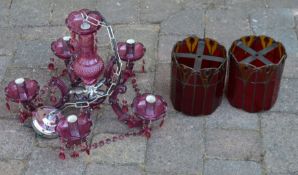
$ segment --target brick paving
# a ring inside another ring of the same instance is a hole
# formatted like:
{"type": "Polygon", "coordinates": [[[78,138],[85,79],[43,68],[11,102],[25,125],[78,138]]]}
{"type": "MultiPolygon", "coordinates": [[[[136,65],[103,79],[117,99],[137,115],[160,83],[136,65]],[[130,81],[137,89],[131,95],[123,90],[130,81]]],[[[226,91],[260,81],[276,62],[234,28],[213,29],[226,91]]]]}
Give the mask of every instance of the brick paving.
{"type": "MultiPolygon", "coordinates": [[[[91,156],[83,155],[77,159],[59,160],[57,155],[59,144],[58,139],[48,140],[36,137],[33,131],[18,124],[15,114],[6,112],[4,103],[0,103],[0,174],[14,175],[67,174],[92,175],[98,174],[175,175],[291,175],[298,174],[298,68],[298,0],[153,0],[149,1],[141,0],[91,0],[87,1],[75,0],[0,0],[0,59],[1,101],[4,101],[3,88],[8,81],[19,76],[32,77],[44,84],[50,75],[45,68],[49,59],[53,55],[50,50],[51,41],[66,34],[67,30],[64,24],[65,17],[72,10],[83,8],[98,9],[113,25],[116,37],[119,41],[133,38],[144,43],[147,48],[146,59],[146,74],[137,74],[142,90],[163,95],[168,102],[169,106],[168,118],[163,128],[154,131],[151,139],[147,140],[140,137],[130,138],[122,142],[109,145],[102,149],[94,150],[91,156]],[[225,98],[222,104],[212,115],[201,118],[189,118],[174,110],[169,100],[170,70],[170,53],[174,42],[183,38],[189,34],[214,38],[229,48],[232,41],[243,35],[254,34],[265,34],[283,42],[287,50],[288,55],[278,100],[271,111],[255,114],[251,114],[231,107],[225,98]]],[[[126,127],[119,123],[109,107],[105,106],[95,116],[95,125],[91,138],[95,140],[127,131],[126,127]]],[[[100,32],[99,41],[100,48],[103,58],[109,55],[106,32],[100,32]]],[[[134,92],[128,92],[127,97],[130,101],[134,92]]],[[[141,69],[141,64],[137,64],[137,69],[141,69]]],[[[60,63],[59,67],[64,65],[60,63]]]]}

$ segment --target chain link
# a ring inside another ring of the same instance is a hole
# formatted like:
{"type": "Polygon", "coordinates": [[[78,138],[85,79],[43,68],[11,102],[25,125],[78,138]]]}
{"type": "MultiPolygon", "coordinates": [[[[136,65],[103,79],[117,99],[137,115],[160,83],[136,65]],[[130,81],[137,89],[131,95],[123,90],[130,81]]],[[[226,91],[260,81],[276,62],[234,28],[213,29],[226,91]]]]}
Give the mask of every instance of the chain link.
{"type": "Polygon", "coordinates": [[[83,12],[81,12],[82,17],[84,20],[85,21],[92,25],[96,26],[100,26],[107,27],[109,26],[103,21],[100,21],[95,18],[91,16],[88,16],[84,10],[83,12]],[[92,20],[94,21],[91,21],[92,20]]]}

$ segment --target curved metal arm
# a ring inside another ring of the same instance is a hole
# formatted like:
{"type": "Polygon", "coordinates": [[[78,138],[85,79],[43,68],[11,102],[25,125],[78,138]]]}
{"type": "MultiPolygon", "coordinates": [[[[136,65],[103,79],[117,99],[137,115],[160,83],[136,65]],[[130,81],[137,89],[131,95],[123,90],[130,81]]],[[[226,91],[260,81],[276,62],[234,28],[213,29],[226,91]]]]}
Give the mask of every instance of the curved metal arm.
{"type": "Polygon", "coordinates": [[[57,77],[52,77],[50,81],[49,82],[49,86],[51,87],[56,86],[59,90],[61,94],[61,98],[60,99],[54,106],[54,107],[58,108],[62,106],[67,100],[68,102],[69,97],[68,92],[68,88],[64,82],[60,79],[57,77]]]}
{"type": "Polygon", "coordinates": [[[123,94],[126,92],[126,88],[128,88],[124,85],[118,85],[115,89],[111,96],[110,95],[109,101],[111,104],[113,110],[116,114],[118,116],[118,120],[123,122],[128,125],[129,128],[139,127],[142,126],[143,122],[141,119],[137,118],[133,115],[131,115],[127,112],[124,112],[120,106],[118,100],[118,96],[119,94],[123,94]]]}
{"type": "Polygon", "coordinates": [[[124,94],[126,91],[127,87],[124,85],[118,85],[114,90],[112,94],[111,94],[109,98],[109,102],[111,103],[112,108],[118,117],[119,120],[124,122],[128,122],[127,121],[130,117],[130,115],[126,113],[123,112],[119,104],[117,98],[118,100],[118,95],[120,94],[124,94]]]}

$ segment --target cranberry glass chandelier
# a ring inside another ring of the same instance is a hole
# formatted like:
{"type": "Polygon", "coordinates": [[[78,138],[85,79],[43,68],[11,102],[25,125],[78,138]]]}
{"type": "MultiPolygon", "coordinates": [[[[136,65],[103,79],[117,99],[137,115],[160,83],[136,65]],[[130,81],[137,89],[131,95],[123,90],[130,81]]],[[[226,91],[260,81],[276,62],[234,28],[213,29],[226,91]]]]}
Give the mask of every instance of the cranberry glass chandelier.
{"type": "MultiPolygon", "coordinates": [[[[80,151],[89,153],[90,149],[94,149],[112,141],[120,140],[132,135],[142,135],[150,139],[152,127],[157,124],[162,126],[166,113],[167,105],[161,96],[148,93],[141,94],[137,86],[134,70],[134,63],[139,60],[144,56],[146,50],[143,44],[132,39],[129,39],[125,42],[116,42],[111,26],[98,11],[91,11],[87,9],[83,9],[78,11],[74,11],[69,14],[65,22],[70,32],[70,36],[66,36],[55,41],[51,45],[52,52],[65,63],[65,68],[59,76],[52,77],[45,86],[41,88],[36,80],[25,78],[18,78],[10,82],[5,89],[7,103],[7,107],[10,111],[10,101],[19,104],[19,117],[21,122],[31,121],[32,127],[36,133],[46,138],[60,138],[62,146],[59,156],[61,159],[65,159],[64,150],[74,150],[71,154],[72,157],[77,157],[80,151]],[[88,144],[87,138],[90,133],[92,128],[91,111],[98,108],[106,100],[110,105],[120,121],[132,128],[139,128],[138,132],[132,132],[88,144]],[[103,60],[99,55],[97,51],[97,45],[96,35],[102,26],[106,28],[110,39],[113,55],[105,65],[103,60]],[[119,95],[124,94],[127,88],[126,84],[129,79],[132,84],[136,95],[129,109],[128,102],[119,100],[119,95]],[[66,115],[65,111],[70,108],[75,108],[80,109],[78,114],[74,114],[66,115]],[[65,76],[69,79],[70,86],[61,79],[65,76]]],[[[47,66],[51,70],[55,68],[53,61],[47,66]]]]}

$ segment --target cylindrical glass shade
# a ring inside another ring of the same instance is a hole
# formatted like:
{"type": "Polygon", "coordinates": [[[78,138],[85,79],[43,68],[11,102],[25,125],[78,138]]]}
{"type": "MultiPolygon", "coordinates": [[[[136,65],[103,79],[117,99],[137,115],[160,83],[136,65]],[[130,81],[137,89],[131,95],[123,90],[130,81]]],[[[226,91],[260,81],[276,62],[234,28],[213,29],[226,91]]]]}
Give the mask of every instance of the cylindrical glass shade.
{"type": "Polygon", "coordinates": [[[237,108],[240,108],[248,112],[258,112],[268,110],[273,106],[277,98],[284,65],[286,57],[286,52],[284,46],[280,43],[269,37],[265,36],[245,36],[233,42],[229,52],[230,61],[229,76],[227,87],[227,97],[231,105],[237,108]]]}
{"type": "Polygon", "coordinates": [[[174,47],[172,53],[171,87],[171,100],[175,109],[191,116],[212,114],[219,105],[222,99],[225,80],[226,68],[226,49],[215,40],[207,38],[201,39],[195,36],[187,37],[182,41],[177,42],[174,47]]]}

